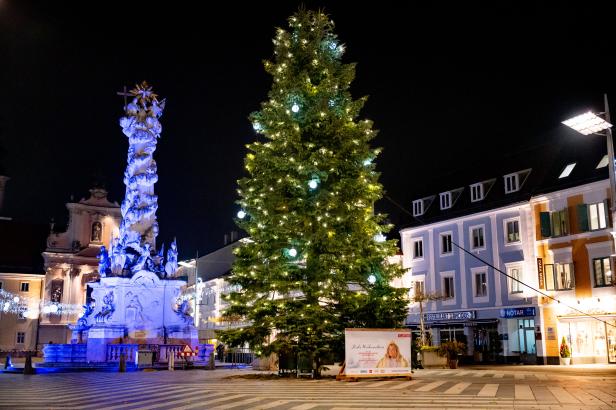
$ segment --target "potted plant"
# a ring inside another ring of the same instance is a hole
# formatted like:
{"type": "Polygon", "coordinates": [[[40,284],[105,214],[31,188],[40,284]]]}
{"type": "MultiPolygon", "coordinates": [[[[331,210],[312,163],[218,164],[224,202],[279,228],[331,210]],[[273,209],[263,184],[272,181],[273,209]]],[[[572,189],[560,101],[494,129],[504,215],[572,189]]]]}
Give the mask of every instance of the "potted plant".
{"type": "Polygon", "coordinates": [[[443,368],[447,366],[447,359],[438,354],[438,347],[434,346],[421,346],[420,349],[421,359],[421,363],[423,368],[432,368],[434,367],[443,368]]]}
{"type": "Polygon", "coordinates": [[[571,360],[571,352],[569,347],[564,336],[563,336],[560,347],[560,356],[564,365],[569,365],[571,360]]]}
{"type": "Polygon", "coordinates": [[[454,340],[441,343],[438,350],[438,354],[447,358],[448,362],[450,368],[453,369],[457,368],[458,361],[458,357],[464,353],[466,348],[465,344],[454,340]]]}
{"type": "Polygon", "coordinates": [[[473,355],[473,359],[475,363],[479,363],[483,362],[483,355],[485,350],[485,346],[478,344],[476,344],[474,348],[473,355]]]}

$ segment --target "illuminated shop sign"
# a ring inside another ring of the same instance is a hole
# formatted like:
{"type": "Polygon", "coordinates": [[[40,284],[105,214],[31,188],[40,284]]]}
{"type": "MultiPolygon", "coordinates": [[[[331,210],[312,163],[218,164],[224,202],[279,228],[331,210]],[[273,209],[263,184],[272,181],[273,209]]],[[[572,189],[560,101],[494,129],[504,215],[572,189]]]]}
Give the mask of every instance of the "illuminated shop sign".
{"type": "Polygon", "coordinates": [[[509,308],[500,310],[500,318],[513,318],[522,317],[535,316],[535,307],[526,307],[524,308],[509,308]]]}
{"type": "Polygon", "coordinates": [[[461,320],[459,321],[467,320],[475,318],[475,311],[461,311],[459,312],[448,312],[428,313],[424,314],[424,319],[427,321],[435,321],[456,320],[461,320]]]}

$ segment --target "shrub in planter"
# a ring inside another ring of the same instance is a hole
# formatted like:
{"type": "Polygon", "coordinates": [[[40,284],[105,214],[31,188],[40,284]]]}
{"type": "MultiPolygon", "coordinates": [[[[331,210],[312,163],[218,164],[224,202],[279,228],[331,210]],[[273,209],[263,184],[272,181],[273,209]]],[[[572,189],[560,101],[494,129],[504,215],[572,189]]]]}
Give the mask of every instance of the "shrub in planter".
{"type": "Polygon", "coordinates": [[[458,356],[463,355],[467,346],[463,343],[454,340],[452,341],[444,342],[438,347],[438,351],[439,356],[447,357],[449,364],[450,368],[456,368],[457,366],[458,356]]]}

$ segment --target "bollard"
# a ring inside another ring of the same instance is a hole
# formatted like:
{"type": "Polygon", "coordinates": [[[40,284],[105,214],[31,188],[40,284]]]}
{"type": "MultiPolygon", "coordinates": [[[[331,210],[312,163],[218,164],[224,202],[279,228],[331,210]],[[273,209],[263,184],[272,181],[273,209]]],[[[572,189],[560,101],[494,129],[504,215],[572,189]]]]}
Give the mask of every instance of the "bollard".
{"type": "Polygon", "coordinates": [[[168,370],[170,371],[174,371],[174,355],[175,354],[171,353],[168,358],[168,370]]]}
{"type": "Polygon", "coordinates": [[[215,366],[214,353],[212,350],[209,355],[209,367],[208,365],[209,370],[215,370],[215,366]]]}
{"type": "Polygon", "coordinates": [[[122,352],[120,356],[119,365],[119,372],[126,372],[126,357],[124,352],[122,352]]]}
{"type": "Polygon", "coordinates": [[[25,364],[23,374],[35,374],[34,369],[32,365],[32,357],[30,353],[27,353],[26,356],[25,364]]]}

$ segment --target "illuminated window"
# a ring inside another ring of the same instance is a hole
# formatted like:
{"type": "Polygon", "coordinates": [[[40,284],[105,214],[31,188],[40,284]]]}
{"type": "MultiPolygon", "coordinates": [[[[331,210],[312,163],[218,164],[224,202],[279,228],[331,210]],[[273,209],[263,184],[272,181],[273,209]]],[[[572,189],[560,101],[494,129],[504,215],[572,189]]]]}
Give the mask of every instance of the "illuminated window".
{"type": "Polygon", "coordinates": [[[604,229],[607,227],[606,208],[604,201],[599,203],[591,204],[588,205],[589,219],[589,224],[590,230],[604,229]]]}
{"type": "Polygon", "coordinates": [[[610,260],[608,256],[604,258],[599,258],[593,259],[593,269],[595,281],[595,286],[598,287],[605,286],[609,286],[613,285],[612,272],[611,273],[610,260]]]}
{"type": "Polygon", "coordinates": [[[600,161],[596,167],[596,169],[599,169],[607,166],[609,162],[609,160],[608,155],[604,155],[602,159],[600,161]]]}
{"type": "Polygon", "coordinates": [[[570,290],[574,288],[574,271],[573,264],[566,263],[564,264],[548,264],[544,265],[544,270],[546,290],[570,290]]]}
{"type": "Polygon", "coordinates": [[[520,235],[519,222],[518,218],[513,220],[509,220],[505,221],[506,239],[506,243],[510,244],[512,243],[516,243],[520,241],[520,235]]]}
{"type": "Polygon", "coordinates": [[[508,275],[510,276],[509,280],[510,286],[510,293],[522,293],[522,284],[519,282],[522,278],[521,271],[521,267],[512,267],[508,269],[508,275]]]}

